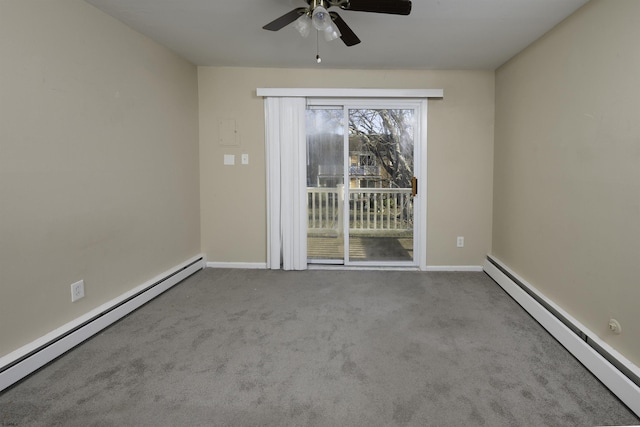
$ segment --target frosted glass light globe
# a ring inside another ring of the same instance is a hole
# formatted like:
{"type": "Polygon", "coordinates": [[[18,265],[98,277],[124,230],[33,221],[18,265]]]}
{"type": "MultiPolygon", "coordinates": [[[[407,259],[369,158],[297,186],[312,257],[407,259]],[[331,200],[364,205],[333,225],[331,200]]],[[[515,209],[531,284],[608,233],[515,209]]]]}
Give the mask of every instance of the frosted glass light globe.
{"type": "Polygon", "coordinates": [[[317,6],[313,11],[312,16],[312,22],[314,26],[317,30],[322,31],[326,30],[332,23],[332,19],[328,12],[325,8],[321,6],[317,6]]]}

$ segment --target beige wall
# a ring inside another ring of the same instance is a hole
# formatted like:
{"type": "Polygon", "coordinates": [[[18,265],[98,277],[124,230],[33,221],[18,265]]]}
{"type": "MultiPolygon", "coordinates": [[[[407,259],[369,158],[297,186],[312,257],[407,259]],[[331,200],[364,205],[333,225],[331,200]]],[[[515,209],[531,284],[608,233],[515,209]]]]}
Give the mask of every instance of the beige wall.
{"type": "Polygon", "coordinates": [[[199,205],[197,68],[80,0],[1,0],[0,5],[0,351],[1,357],[199,253],[199,205]],[[75,303],[70,303],[70,284],[84,278],[87,297],[75,303]]]}
{"type": "Polygon", "coordinates": [[[498,70],[496,77],[496,121],[493,244],[492,253],[637,365],[640,365],[640,164],[640,51],[638,47],[640,4],[637,0],[600,1],[593,0],[555,29],[498,70]],[[617,336],[607,331],[607,324],[611,316],[621,322],[624,334],[617,336]]]}
{"type": "Polygon", "coordinates": [[[494,92],[494,73],[490,71],[389,71],[305,69],[273,69],[200,67],[199,72],[201,203],[202,248],[211,262],[265,263],[266,259],[266,211],[264,125],[263,99],[256,96],[256,87],[433,88],[444,89],[445,99],[430,101],[428,121],[428,265],[481,265],[491,245],[491,214],[493,158],[494,92]],[[219,122],[228,119],[236,120],[239,137],[239,146],[225,146],[219,144],[219,122]],[[250,154],[250,165],[223,166],[223,154],[235,154],[238,161],[242,153],[250,154]],[[465,236],[465,248],[456,248],[456,236],[465,236]]]}

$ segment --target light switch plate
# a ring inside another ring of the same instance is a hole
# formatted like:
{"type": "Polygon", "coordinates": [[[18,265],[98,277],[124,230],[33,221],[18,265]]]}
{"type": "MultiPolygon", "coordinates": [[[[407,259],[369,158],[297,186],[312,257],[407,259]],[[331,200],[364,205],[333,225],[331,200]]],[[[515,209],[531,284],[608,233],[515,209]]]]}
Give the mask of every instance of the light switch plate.
{"type": "Polygon", "coordinates": [[[247,154],[242,154],[241,159],[242,166],[243,165],[248,165],[249,163],[249,155],[247,154]]]}

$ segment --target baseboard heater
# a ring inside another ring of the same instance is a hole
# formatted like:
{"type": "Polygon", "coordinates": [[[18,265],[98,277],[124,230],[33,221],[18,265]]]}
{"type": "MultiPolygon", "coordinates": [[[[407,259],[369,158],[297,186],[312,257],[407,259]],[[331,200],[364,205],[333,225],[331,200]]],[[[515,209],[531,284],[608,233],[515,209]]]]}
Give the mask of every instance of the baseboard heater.
{"type": "Polygon", "coordinates": [[[635,413],[640,417],[640,377],[638,368],[624,357],[601,340],[593,333],[547,299],[532,286],[512,272],[502,263],[494,257],[488,256],[483,270],[555,338],[635,413]]]}
{"type": "Polygon", "coordinates": [[[29,375],[125,316],[153,299],[180,282],[205,267],[204,257],[198,256],[183,263],[90,312],[31,343],[5,356],[0,359],[0,392],[29,375]]]}

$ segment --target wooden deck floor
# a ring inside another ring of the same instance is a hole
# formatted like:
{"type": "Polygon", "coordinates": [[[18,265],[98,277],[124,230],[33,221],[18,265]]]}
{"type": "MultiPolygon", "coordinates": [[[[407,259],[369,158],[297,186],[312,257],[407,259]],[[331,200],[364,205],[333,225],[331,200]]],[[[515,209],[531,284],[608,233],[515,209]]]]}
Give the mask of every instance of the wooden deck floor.
{"type": "MultiPolygon", "coordinates": [[[[351,261],[409,261],[413,260],[413,239],[410,237],[383,237],[361,236],[351,236],[349,241],[350,245],[350,250],[349,257],[351,261]]],[[[344,243],[342,238],[321,236],[309,236],[307,242],[307,251],[309,259],[344,259],[344,243]]]]}

